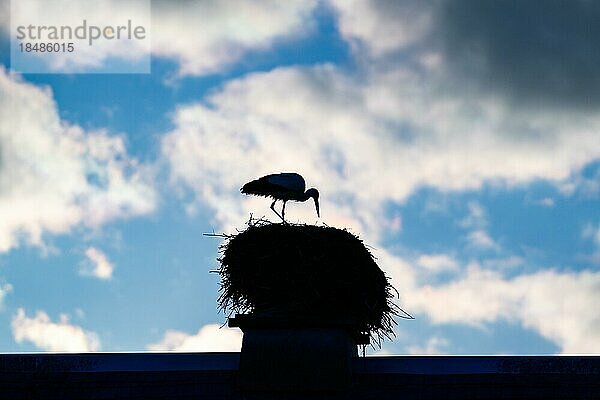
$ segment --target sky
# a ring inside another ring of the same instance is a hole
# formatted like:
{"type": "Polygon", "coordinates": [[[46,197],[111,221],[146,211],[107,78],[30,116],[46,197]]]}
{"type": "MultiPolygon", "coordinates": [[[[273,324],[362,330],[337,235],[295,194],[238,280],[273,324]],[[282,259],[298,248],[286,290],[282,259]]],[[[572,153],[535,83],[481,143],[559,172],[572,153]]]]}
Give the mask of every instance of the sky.
{"type": "MultiPolygon", "coordinates": [[[[600,71],[600,3],[585,1],[397,1],[377,0],[240,1],[152,1],[151,47],[125,47],[115,52],[98,45],[91,54],[69,58],[71,68],[150,57],[150,73],[20,73],[11,70],[9,1],[1,0],[0,15],[0,352],[89,351],[240,351],[241,332],[223,327],[227,316],[217,310],[219,281],[216,269],[220,239],[201,235],[207,232],[232,233],[243,227],[251,214],[277,221],[266,200],[240,195],[243,183],[271,172],[296,171],[321,192],[321,219],[317,218],[311,203],[288,204],[286,215],[293,222],[324,224],[349,229],[371,246],[379,264],[399,292],[398,304],[416,319],[398,321],[395,339],[368,354],[600,354],[600,71]]],[[[139,2],[109,0],[118,15],[135,15],[139,2]]],[[[92,3],[80,2],[58,12],[67,17],[92,3]]],[[[39,0],[40,13],[57,13],[39,0]]]]}

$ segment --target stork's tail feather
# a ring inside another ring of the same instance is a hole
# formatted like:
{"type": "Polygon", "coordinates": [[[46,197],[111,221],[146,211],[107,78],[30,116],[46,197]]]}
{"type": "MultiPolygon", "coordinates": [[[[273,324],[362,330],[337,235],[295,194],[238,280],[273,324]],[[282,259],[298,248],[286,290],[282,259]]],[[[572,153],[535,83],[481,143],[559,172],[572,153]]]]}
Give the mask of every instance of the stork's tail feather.
{"type": "Polygon", "coordinates": [[[240,190],[241,193],[246,194],[254,194],[258,189],[259,191],[260,187],[258,180],[254,180],[245,184],[240,190]]]}
{"type": "Polygon", "coordinates": [[[241,193],[246,194],[250,194],[262,196],[271,196],[275,192],[282,191],[282,187],[278,185],[274,184],[263,178],[261,178],[247,183],[240,189],[241,193]]]}

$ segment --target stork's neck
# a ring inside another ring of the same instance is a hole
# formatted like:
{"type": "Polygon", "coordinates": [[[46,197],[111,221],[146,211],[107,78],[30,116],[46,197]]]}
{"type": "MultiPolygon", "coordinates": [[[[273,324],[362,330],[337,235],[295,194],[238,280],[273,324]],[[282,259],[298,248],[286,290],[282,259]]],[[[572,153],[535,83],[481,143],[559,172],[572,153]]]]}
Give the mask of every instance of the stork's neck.
{"type": "Polygon", "coordinates": [[[298,200],[303,202],[304,201],[308,200],[311,196],[309,192],[307,191],[305,192],[300,196],[298,200]]]}
{"type": "Polygon", "coordinates": [[[305,201],[312,197],[313,198],[315,199],[318,198],[319,194],[316,188],[311,188],[307,190],[306,190],[302,196],[300,200],[303,201],[305,201]]]}

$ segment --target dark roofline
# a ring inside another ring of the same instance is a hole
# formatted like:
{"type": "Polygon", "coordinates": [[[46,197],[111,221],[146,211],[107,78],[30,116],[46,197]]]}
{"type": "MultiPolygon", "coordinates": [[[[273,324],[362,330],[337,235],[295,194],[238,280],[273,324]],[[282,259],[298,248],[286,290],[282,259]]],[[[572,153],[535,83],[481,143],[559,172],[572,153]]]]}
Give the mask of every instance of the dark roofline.
{"type": "MultiPolygon", "coordinates": [[[[241,400],[246,399],[282,399],[280,392],[242,386],[240,368],[240,353],[119,353],[45,354],[0,354],[0,397],[15,399],[70,399],[93,398],[116,399],[126,398],[147,399],[197,399],[201,398],[241,400]]],[[[335,392],[345,399],[373,399],[383,400],[410,399],[460,399],[469,398],[492,399],[543,399],[552,398],[585,399],[596,398],[600,390],[600,356],[395,356],[377,357],[371,356],[351,359],[352,381],[350,385],[335,392]]],[[[288,398],[309,398],[330,399],[333,392],[313,389],[301,386],[288,388],[286,393],[294,395],[312,390],[310,396],[288,398]]],[[[299,373],[292,368],[290,374],[299,373]]]]}
{"type": "Polygon", "coordinates": [[[38,353],[16,354],[0,354],[0,372],[30,372],[42,370],[57,372],[82,372],[155,371],[208,371],[212,370],[229,371],[238,370],[240,353],[181,353],[177,352],[159,353],[151,352],[141,353],[115,352],[117,353],[102,352],[98,353],[38,353]]]}
{"type": "Polygon", "coordinates": [[[447,355],[431,356],[417,355],[413,356],[391,356],[359,358],[354,361],[354,373],[379,374],[448,375],[466,374],[470,375],[477,374],[600,374],[600,356],[578,356],[564,355],[542,356],[489,356],[484,355],[470,356],[447,355]]]}
{"type": "MultiPolygon", "coordinates": [[[[451,375],[460,374],[512,374],[519,373],[582,374],[600,374],[600,356],[574,356],[570,355],[538,356],[456,356],[442,355],[438,356],[404,355],[402,356],[372,356],[355,358],[353,365],[353,373],[366,374],[451,375]]],[[[118,352],[114,353],[22,353],[0,354],[0,372],[20,372],[41,370],[59,372],[106,372],[129,371],[233,371],[239,368],[240,353],[180,353],[176,352],[158,353],[134,353],[118,352]]]]}

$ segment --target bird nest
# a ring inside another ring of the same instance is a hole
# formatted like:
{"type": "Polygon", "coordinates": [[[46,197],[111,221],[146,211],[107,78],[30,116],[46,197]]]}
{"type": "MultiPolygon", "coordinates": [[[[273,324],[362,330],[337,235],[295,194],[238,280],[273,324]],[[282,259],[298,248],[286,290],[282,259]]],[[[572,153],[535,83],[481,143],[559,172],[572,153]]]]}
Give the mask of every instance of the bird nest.
{"type": "Polygon", "coordinates": [[[220,295],[218,301],[219,308],[230,315],[237,313],[250,313],[256,316],[283,316],[300,320],[307,319],[322,321],[346,321],[346,326],[356,335],[367,335],[372,339],[371,343],[381,344],[382,339],[392,337],[396,316],[404,317],[409,316],[393,302],[396,292],[368,249],[359,238],[348,231],[326,226],[291,224],[275,224],[260,220],[250,220],[247,229],[231,236],[226,235],[226,241],[219,247],[221,252],[219,273],[221,278],[220,295]]]}

